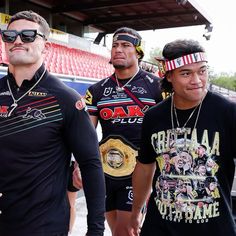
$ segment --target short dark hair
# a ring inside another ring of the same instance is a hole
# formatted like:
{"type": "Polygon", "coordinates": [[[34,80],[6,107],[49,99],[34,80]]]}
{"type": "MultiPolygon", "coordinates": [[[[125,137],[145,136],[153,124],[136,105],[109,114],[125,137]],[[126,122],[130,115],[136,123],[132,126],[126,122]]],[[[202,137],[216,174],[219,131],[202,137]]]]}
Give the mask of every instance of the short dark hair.
{"type": "Polygon", "coordinates": [[[122,27],[120,28],[119,28],[114,32],[113,37],[118,34],[122,33],[126,33],[134,36],[139,39],[140,39],[141,42],[142,38],[138,32],[134,29],[126,27],[122,27]]]}
{"type": "Polygon", "coordinates": [[[40,27],[40,29],[45,36],[47,40],[48,39],[50,32],[50,28],[47,22],[43,17],[36,13],[31,10],[27,10],[29,11],[21,11],[13,15],[10,19],[9,24],[8,22],[8,27],[12,22],[23,19],[37,23],[40,27]]]}
{"type": "MultiPolygon", "coordinates": [[[[163,49],[162,53],[163,57],[167,60],[172,60],[180,57],[186,55],[198,52],[205,52],[205,50],[203,46],[201,46],[199,42],[194,40],[188,39],[190,40],[184,39],[179,39],[166,44],[163,49]]],[[[161,81],[161,86],[164,91],[170,93],[172,92],[172,84],[167,80],[166,75],[169,73],[171,73],[171,71],[167,71],[165,76],[161,81]]]]}

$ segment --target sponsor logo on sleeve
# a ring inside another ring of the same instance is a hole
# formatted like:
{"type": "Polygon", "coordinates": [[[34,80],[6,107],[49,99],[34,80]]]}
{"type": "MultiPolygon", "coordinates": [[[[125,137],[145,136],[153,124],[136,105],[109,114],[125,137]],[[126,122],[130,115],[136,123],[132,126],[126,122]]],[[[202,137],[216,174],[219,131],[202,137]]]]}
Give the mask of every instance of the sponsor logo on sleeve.
{"type": "Polygon", "coordinates": [[[83,98],[80,98],[76,103],[75,105],[76,109],[81,110],[85,108],[86,106],[86,104],[83,98]]]}

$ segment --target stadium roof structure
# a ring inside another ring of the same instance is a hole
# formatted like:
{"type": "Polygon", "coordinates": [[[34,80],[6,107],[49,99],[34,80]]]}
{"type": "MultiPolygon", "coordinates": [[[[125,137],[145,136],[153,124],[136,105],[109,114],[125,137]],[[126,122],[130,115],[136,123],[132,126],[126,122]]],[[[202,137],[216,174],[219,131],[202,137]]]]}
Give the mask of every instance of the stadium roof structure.
{"type": "Polygon", "coordinates": [[[52,14],[63,14],[79,21],[85,26],[90,26],[94,28],[99,32],[109,33],[113,33],[115,29],[124,26],[134,28],[139,31],[160,29],[167,28],[187,26],[202,25],[211,26],[211,21],[209,17],[197,4],[197,2],[193,0],[29,0],[28,2],[36,3],[49,9],[52,14]]]}
{"type": "MultiPolygon", "coordinates": [[[[197,4],[197,0],[23,0],[5,0],[5,7],[6,13],[13,14],[19,10],[32,9],[44,16],[49,22],[52,28],[83,37],[85,32],[99,32],[93,43],[99,44],[104,36],[113,32],[117,29],[124,26],[132,28],[138,31],[151,30],[179,27],[201,25],[205,25],[206,32],[204,36],[208,39],[210,39],[210,33],[212,30],[211,20],[204,10],[197,4]]],[[[0,9],[4,6],[4,2],[0,2],[0,9]]]]}

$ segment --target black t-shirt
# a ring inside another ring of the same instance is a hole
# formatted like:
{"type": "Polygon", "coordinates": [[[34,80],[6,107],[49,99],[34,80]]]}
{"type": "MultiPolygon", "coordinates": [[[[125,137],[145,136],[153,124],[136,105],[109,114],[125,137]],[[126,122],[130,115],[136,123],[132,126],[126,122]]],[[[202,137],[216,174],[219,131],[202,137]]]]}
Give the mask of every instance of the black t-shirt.
{"type": "Polygon", "coordinates": [[[18,101],[18,105],[10,117],[8,117],[13,101],[7,85],[8,80],[15,98],[19,98],[35,84],[44,70],[43,65],[36,73],[32,80],[23,82],[20,88],[18,88],[13,77],[9,74],[0,80],[0,145],[1,149],[0,162],[0,191],[3,195],[0,199],[0,232],[0,236],[46,236],[55,233],[67,233],[69,222],[69,207],[66,193],[68,179],[69,165],[72,153],[80,166],[88,209],[88,235],[103,235],[104,228],[105,192],[104,179],[99,154],[97,135],[84,106],[83,101],[78,93],[47,72],[38,85],[34,88],[23,98],[18,101]]]}
{"type": "MultiPolygon", "coordinates": [[[[145,115],[142,130],[142,142],[139,157],[140,162],[146,164],[156,162],[156,170],[153,181],[153,188],[144,225],[145,230],[150,226],[155,224],[156,229],[162,228],[166,235],[170,236],[179,235],[200,235],[235,236],[236,232],[231,207],[231,189],[235,170],[234,159],[236,155],[236,104],[227,100],[219,95],[208,92],[203,101],[198,119],[197,116],[199,107],[186,125],[187,131],[186,135],[173,135],[172,119],[176,129],[176,120],[174,116],[171,120],[171,98],[169,98],[149,110],[145,115]],[[206,148],[204,155],[200,155],[197,150],[200,145],[204,145],[206,148]],[[192,130],[197,118],[196,129],[192,130]]],[[[180,127],[186,122],[193,109],[177,111],[180,127]]]]}

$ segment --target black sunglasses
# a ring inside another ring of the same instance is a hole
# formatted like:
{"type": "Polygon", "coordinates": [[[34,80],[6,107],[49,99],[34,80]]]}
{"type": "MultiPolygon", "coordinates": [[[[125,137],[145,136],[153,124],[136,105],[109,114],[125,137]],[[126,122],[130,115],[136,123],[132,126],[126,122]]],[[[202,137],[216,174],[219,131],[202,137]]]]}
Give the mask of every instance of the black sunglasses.
{"type": "Polygon", "coordinates": [[[17,38],[19,34],[20,37],[22,42],[27,43],[34,42],[36,38],[37,34],[38,35],[45,39],[45,35],[38,33],[37,30],[29,29],[20,31],[12,30],[1,30],[1,32],[2,40],[7,43],[14,43],[17,38]]]}

